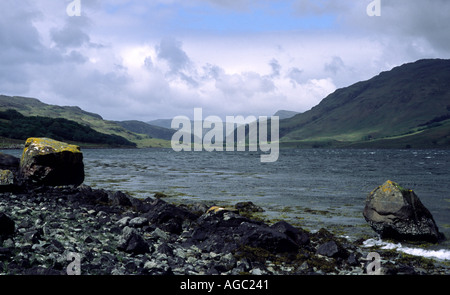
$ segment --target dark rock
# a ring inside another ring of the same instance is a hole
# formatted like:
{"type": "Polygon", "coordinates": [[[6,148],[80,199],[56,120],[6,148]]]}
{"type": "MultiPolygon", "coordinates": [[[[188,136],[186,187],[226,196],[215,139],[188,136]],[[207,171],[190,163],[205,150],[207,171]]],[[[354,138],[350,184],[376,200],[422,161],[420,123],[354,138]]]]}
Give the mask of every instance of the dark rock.
{"type": "Polygon", "coordinates": [[[4,248],[5,247],[0,247],[0,261],[4,260],[8,258],[12,255],[12,253],[11,249],[6,247],[4,248]]]}
{"type": "Polygon", "coordinates": [[[0,212],[0,236],[9,236],[14,234],[15,228],[15,222],[5,214],[0,212]]]}
{"type": "Polygon", "coordinates": [[[42,236],[44,235],[42,228],[38,228],[38,229],[33,230],[25,233],[25,239],[33,244],[35,244],[39,243],[40,240],[42,240],[42,236]]]}
{"type": "Polygon", "coordinates": [[[173,248],[168,244],[164,242],[157,248],[158,253],[164,254],[168,256],[173,256],[173,248]]]}
{"type": "Polygon", "coordinates": [[[256,205],[252,202],[239,202],[235,204],[235,208],[240,212],[264,212],[264,209],[256,205]]]}
{"type": "Polygon", "coordinates": [[[101,242],[97,239],[90,236],[88,236],[84,239],[84,243],[90,244],[91,243],[97,243],[101,242]]]}
{"type": "Polygon", "coordinates": [[[198,224],[192,233],[191,237],[188,241],[205,250],[217,253],[228,253],[235,250],[239,247],[245,245],[256,248],[261,248],[276,253],[293,252],[298,250],[298,245],[290,238],[286,234],[274,229],[263,223],[254,221],[229,211],[223,210],[215,212],[209,212],[205,214],[197,220],[198,224]]]}
{"type": "Polygon", "coordinates": [[[59,241],[55,239],[52,239],[51,241],[51,245],[53,248],[54,249],[59,252],[63,252],[65,249],[64,245],[59,241]]]}
{"type": "Polygon", "coordinates": [[[84,180],[84,172],[83,155],[78,146],[65,143],[46,138],[29,138],[26,142],[20,164],[20,176],[23,181],[29,184],[36,185],[48,185],[52,186],[71,185],[80,185],[84,180]]]}
{"type": "Polygon", "coordinates": [[[148,212],[141,216],[144,217],[152,224],[154,224],[164,230],[174,234],[180,234],[182,231],[182,226],[185,221],[192,221],[197,219],[197,216],[191,212],[187,210],[168,203],[160,199],[156,199],[149,208],[148,212]]]}
{"type": "Polygon", "coordinates": [[[298,229],[285,221],[279,221],[271,226],[271,228],[284,234],[285,234],[297,244],[300,245],[307,245],[310,243],[310,239],[309,235],[306,231],[298,229]]]}
{"type": "Polygon", "coordinates": [[[417,272],[416,272],[414,267],[412,266],[400,264],[397,269],[397,275],[417,275],[417,272]]]}
{"type": "Polygon", "coordinates": [[[403,240],[418,241],[437,242],[445,237],[439,231],[437,226],[430,212],[422,203],[415,193],[411,190],[402,188],[398,184],[388,180],[381,186],[372,191],[367,197],[363,214],[365,219],[374,230],[384,238],[390,238],[402,241],[403,240]]]}
{"type": "Polygon", "coordinates": [[[244,232],[236,229],[244,222],[249,222],[249,219],[228,211],[223,210],[215,213],[211,211],[201,216],[197,221],[196,227],[191,230],[192,233],[190,238],[186,242],[187,246],[193,244],[206,251],[218,253],[227,253],[236,249],[237,247],[237,241],[243,238],[244,232]]]}
{"type": "Polygon", "coordinates": [[[228,271],[232,269],[236,266],[236,260],[234,256],[230,253],[229,253],[225,255],[222,255],[217,263],[215,263],[215,268],[220,272],[224,272],[228,271]]]}
{"type": "Polygon", "coordinates": [[[238,227],[238,230],[244,232],[242,241],[244,245],[246,245],[257,248],[261,248],[269,251],[273,253],[283,253],[294,252],[298,251],[299,245],[297,244],[290,238],[284,233],[282,233],[277,230],[273,229],[268,226],[264,224],[258,224],[244,223],[238,227]]]}
{"type": "Polygon", "coordinates": [[[340,244],[335,241],[329,241],[319,246],[316,252],[317,254],[329,257],[336,258],[340,257],[343,258],[348,257],[348,253],[347,252],[340,244]]]}
{"type": "Polygon", "coordinates": [[[79,193],[76,197],[83,197],[81,198],[91,199],[96,202],[105,204],[109,202],[109,197],[108,192],[102,189],[98,189],[94,190],[90,187],[82,184],[82,185],[78,186],[77,189],[79,193]]]}
{"type": "Polygon", "coordinates": [[[206,213],[209,208],[211,208],[212,204],[207,204],[203,202],[198,202],[194,203],[189,206],[189,210],[193,213],[199,216],[200,216],[205,213],[206,213]]]}
{"type": "Polygon", "coordinates": [[[152,207],[152,202],[154,202],[154,199],[150,198],[147,198],[143,200],[135,198],[129,198],[132,208],[137,212],[141,213],[145,213],[149,211],[152,207]]]}
{"type": "Polygon", "coordinates": [[[137,228],[142,227],[145,225],[148,225],[148,219],[144,217],[135,217],[129,221],[129,226],[137,228]]]}
{"type": "Polygon", "coordinates": [[[130,197],[122,192],[120,191],[116,191],[118,192],[114,192],[111,196],[110,194],[110,200],[113,205],[124,206],[128,206],[128,207],[132,206],[132,202],[130,200],[131,197],[130,197]]]}
{"type": "Polygon", "coordinates": [[[134,229],[127,226],[123,230],[122,235],[119,241],[118,249],[125,252],[135,254],[141,254],[150,253],[150,249],[149,246],[138,232],[134,229]]]}
{"type": "Polygon", "coordinates": [[[357,266],[359,265],[359,261],[358,256],[354,253],[350,253],[347,259],[347,263],[351,266],[357,266]]]}

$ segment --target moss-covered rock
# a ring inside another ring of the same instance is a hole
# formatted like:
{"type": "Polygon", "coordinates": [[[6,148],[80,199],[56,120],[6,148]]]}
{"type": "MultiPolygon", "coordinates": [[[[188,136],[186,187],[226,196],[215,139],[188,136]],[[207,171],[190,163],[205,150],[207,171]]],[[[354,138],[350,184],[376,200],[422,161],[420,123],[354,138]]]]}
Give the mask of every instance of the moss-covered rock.
{"type": "Polygon", "coordinates": [[[427,241],[432,242],[436,242],[444,238],[440,232],[430,212],[422,203],[418,197],[412,190],[404,188],[392,181],[388,180],[382,185],[373,190],[367,197],[363,214],[366,220],[372,228],[384,238],[392,238],[396,240],[427,241]]]}
{"type": "Polygon", "coordinates": [[[63,185],[80,185],[84,180],[84,172],[83,155],[79,146],[73,145],[47,138],[29,138],[26,142],[20,162],[20,176],[24,182],[35,185],[50,185],[54,186],[63,185]]]}

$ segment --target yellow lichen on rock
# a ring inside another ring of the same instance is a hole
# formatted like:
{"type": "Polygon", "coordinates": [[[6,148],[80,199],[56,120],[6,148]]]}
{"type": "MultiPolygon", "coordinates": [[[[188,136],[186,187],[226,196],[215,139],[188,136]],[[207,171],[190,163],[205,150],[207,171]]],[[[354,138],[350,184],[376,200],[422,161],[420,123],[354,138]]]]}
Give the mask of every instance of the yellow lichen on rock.
{"type": "Polygon", "coordinates": [[[48,138],[27,138],[24,149],[24,153],[28,151],[28,149],[32,148],[45,154],[45,150],[48,149],[48,152],[52,152],[56,153],[60,152],[67,151],[75,153],[80,153],[81,151],[80,147],[76,145],[66,144],[68,143],[58,141],[48,138]]]}
{"type": "Polygon", "coordinates": [[[207,213],[212,212],[216,213],[220,211],[225,210],[225,208],[217,206],[213,206],[207,210],[207,213]]]}
{"type": "Polygon", "coordinates": [[[384,192],[386,193],[390,193],[394,190],[393,189],[397,187],[397,185],[393,182],[391,180],[387,180],[381,187],[380,185],[380,189],[384,192]]]}
{"type": "Polygon", "coordinates": [[[213,212],[213,213],[217,213],[221,211],[225,211],[236,212],[238,211],[234,208],[229,208],[217,206],[213,206],[209,208],[206,213],[213,212]]]}

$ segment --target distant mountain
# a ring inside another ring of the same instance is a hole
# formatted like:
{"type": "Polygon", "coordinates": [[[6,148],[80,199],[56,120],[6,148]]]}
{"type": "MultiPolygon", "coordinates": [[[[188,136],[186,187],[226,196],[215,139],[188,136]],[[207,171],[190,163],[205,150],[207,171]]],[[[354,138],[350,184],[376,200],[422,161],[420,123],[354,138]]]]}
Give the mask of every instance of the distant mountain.
{"type": "Polygon", "coordinates": [[[173,135],[177,131],[175,130],[153,125],[141,121],[133,120],[127,121],[116,121],[117,124],[134,133],[143,134],[147,135],[152,138],[156,138],[168,140],[171,140],[173,135]]]}
{"type": "Polygon", "coordinates": [[[158,119],[146,122],[144,122],[150,125],[157,126],[169,129],[171,129],[171,125],[172,119],[158,119]]]}
{"type": "Polygon", "coordinates": [[[278,116],[280,120],[285,119],[291,118],[292,117],[300,113],[298,112],[286,110],[278,110],[274,115],[274,116],[278,116]]]}
{"type": "MultiPolygon", "coordinates": [[[[156,119],[158,120],[154,120],[146,122],[149,125],[162,127],[168,129],[174,130],[176,131],[178,129],[172,129],[171,127],[172,119],[156,119]]],[[[236,127],[235,124],[228,124],[231,126],[227,126],[226,122],[222,122],[223,124],[223,129],[224,139],[223,139],[225,142],[225,139],[228,134],[229,133],[233,132],[235,127],[236,127]],[[227,130],[232,130],[227,132],[227,130]]],[[[190,119],[191,128],[191,132],[193,135],[194,129],[194,121],[190,119]]],[[[203,135],[211,129],[208,128],[204,128],[203,131],[203,135]]],[[[204,124],[206,122],[202,121],[204,122],[200,122],[200,124],[204,124]]]]}
{"type": "Polygon", "coordinates": [[[81,125],[89,127],[100,133],[122,137],[131,142],[135,143],[139,147],[170,147],[170,142],[165,140],[150,138],[147,136],[134,133],[117,124],[113,121],[104,120],[100,115],[85,111],[78,107],[74,106],[59,106],[46,104],[34,98],[0,95],[0,111],[14,110],[25,116],[37,116],[51,118],[60,118],[73,121],[81,125]]]}
{"type": "Polygon", "coordinates": [[[344,146],[357,147],[424,148],[450,148],[450,60],[434,59],[428,59],[402,65],[387,72],[383,72],[369,80],[357,83],[348,87],[339,89],[322,100],[319,104],[308,111],[280,122],[280,142],[286,146],[295,146],[337,147],[344,146]]]}

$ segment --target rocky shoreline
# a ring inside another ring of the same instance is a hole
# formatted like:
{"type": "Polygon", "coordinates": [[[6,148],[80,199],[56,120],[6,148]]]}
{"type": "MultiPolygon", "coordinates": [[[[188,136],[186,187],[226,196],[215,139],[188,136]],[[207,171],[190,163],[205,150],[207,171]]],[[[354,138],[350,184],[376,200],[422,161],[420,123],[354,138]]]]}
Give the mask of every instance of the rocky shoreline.
{"type": "Polygon", "coordinates": [[[56,187],[42,186],[0,193],[0,274],[13,275],[65,275],[74,271],[84,275],[226,275],[310,275],[321,274],[360,275],[368,273],[366,268],[369,262],[366,258],[370,251],[377,251],[381,257],[381,274],[424,274],[429,275],[450,274],[449,264],[381,249],[364,248],[361,240],[352,243],[323,229],[311,233],[282,221],[271,225],[251,219],[251,213],[259,209],[252,204],[242,202],[233,208],[211,207],[203,203],[174,205],[156,197],[140,200],[123,193],[91,188],[85,185],[56,187]],[[72,268],[75,256],[79,258],[79,269],[72,268]]]}
{"type": "MultiPolygon", "coordinates": [[[[259,220],[253,214],[264,210],[250,202],[241,202],[226,208],[204,203],[174,204],[164,201],[160,193],[142,200],[118,191],[95,189],[84,184],[84,171],[83,156],[79,147],[46,138],[28,138],[21,159],[0,153],[0,275],[63,275],[67,274],[100,275],[319,275],[323,274],[358,275],[369,273],[392,274],[450,274],[449,263],[411,256],[394,251],[364,247],[363,239],[351,242],[322,228],[314,233],[281,221],[274,223],[259,220]]],[[[441,236],[430,213],[423,207],[412,191],[404,189],[389,180],[369,195],[364,216],[373,228],[382,235],[416,237],[437,241],[441,236]],[[398,227],[399,221],[405,222],[398,227]]]]}

